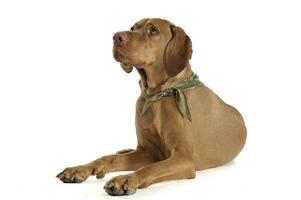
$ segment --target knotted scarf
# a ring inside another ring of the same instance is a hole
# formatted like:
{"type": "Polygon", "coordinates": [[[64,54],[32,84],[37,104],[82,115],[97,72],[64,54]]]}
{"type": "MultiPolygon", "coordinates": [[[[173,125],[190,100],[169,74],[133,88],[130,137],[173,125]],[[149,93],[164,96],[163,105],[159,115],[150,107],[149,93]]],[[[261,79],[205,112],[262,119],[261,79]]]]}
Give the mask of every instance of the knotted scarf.
{"type": "Polygon", "coordinates": [[[191,121],[191,116],[187,103],[185,95],[183,91],[189,89],[191,89],[195,87],[200,87],[204,85],[199,79],[197,75],[198,74],[196,74],[192,72],[192,75],[188,78],[184,80],[177,83],[173,86],[157,93],[151,94],[147,94],[144,92],[141,94],[145,101],[141,113],[141,115],[143,115],[153,102],[157,101],[167,96],[175,95],[175,100],[178,110],[182,115],[183,117],[189,119],[187,120],[191,121]]]}

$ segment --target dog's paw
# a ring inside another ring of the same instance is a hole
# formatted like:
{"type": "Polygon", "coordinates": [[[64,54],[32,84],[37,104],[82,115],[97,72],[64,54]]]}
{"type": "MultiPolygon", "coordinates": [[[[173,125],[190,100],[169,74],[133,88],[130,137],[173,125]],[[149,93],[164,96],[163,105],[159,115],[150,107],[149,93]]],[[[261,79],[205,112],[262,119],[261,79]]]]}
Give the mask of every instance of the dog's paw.
{"type": "Polygon", "coordinates": [[[67,168],[63,171],[59,173],[56,177],[62,181],[62,182],[67,183],[80,183],[84,181],[92,174],[93,170],[91,167],[85,166],[76,166],[78,167],[73,167],[67,168]]]}
{"type": "Polygon", "coordinates": [[[136,192],[137,188],[135,178],[130,175],[122,175],[115,177],[110,180],[105,184],[104,188],[106,192],[110,195],[115,196],[128,195],[133,194],[136,192]]]}

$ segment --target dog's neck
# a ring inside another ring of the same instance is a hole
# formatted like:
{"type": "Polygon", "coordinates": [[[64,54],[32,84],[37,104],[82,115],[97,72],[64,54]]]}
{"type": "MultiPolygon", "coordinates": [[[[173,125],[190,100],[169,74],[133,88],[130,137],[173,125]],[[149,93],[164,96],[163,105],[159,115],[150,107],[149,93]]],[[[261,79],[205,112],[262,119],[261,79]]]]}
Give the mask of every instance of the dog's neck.
{"type": "Polygon", "coordinates": [[[150,66],[146,68],[141,69],[137,69],[139,74],[140,74],[141,79],[140,79],[139,83],[141,90],[148,94],[153,94],[164,90],[171,87],[177,83],[178,82],[188,78],[191,74],[192,72],[190,64],[186,64],[188,65],[179,73],[175,76],[174,77],[170,77],[166,74],[165,70],[160,70],[153,68],[150,66]]]}

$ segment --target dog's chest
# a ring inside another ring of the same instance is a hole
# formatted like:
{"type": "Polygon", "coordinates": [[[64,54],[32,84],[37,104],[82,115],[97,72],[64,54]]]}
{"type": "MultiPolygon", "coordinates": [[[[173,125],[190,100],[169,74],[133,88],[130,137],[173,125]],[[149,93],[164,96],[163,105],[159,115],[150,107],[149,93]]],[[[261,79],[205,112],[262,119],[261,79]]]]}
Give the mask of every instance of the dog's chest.
{"type": "Polygon", "coordinates": [[[164,121],[164,117],[166,117],[166,101],[170,101],[167,98],[154,102],[146,111],[143,115],[140,114],[144,103],[143,99],[138,100],[137,104],[136,119],[137,131],[138,139],[145,145],[157,151],[158,155],[163,158],[168,157],[170,154],[166,145],[164,129],[165,126],[164,121]]]}
{"type": "Polygon", "coordinates": [[[137,102],[136,111],[136,122],[141,126],[146,129],[150,129],[148,128],[154,129],[156,129],[159,133],[164,126],[164,120],[165,122],[167,117],[168,118],[170,113],[172,113],[171,109],[176,108],[174,104],[174,97],[166,97],[162,99],[154,102],[153,102],[147,109],[142,115],[141,113],[142,109],[145,102],[144,102],[143,98],[139,98],[137,102]]]}

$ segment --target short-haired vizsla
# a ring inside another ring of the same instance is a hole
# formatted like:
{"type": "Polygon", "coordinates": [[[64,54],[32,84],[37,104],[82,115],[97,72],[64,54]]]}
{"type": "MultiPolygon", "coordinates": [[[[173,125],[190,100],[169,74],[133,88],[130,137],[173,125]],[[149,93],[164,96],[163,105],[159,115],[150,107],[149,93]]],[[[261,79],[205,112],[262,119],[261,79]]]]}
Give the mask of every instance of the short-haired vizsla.
{"type": "Polygon", "coordinates": [[[166,20],[155,18],[147,18],[136,22],[130,31],[116,32],[113,37],[114,42],[113,53],[115,60],[119,62],[124,70],[129,73],[134,67],[138,72],[141,78],[139,82],[141,90],[141,94],[136,103],[136,116],[135,120],[137,140],[136,150],[128,149],[120,151],[115,154],[104,156],[90,163],[74,167],[67,168],[56,176],[65,183],[77,183],[85,181],[90,175],[94,175],[98,178],[102,178],[106,173],[120,171],[135,171],[128,174],[114,177],[105,184],[104,189],[111,195],[122,195],[133,194],[137,188],[144,188],[154,183],[167,180],[186,179],[195,178],[196,171],[221,166],[235,158],[243,148],[246,140],[246,128],[241,114],[233,107],[227,104],[210,89],[198,81],[197,77],[192,71],[189,63],[192,53],[192,47],[191,40],[181,28],[166,20]],[[191,83],[196,84],[191,87],[191,83]]]}

